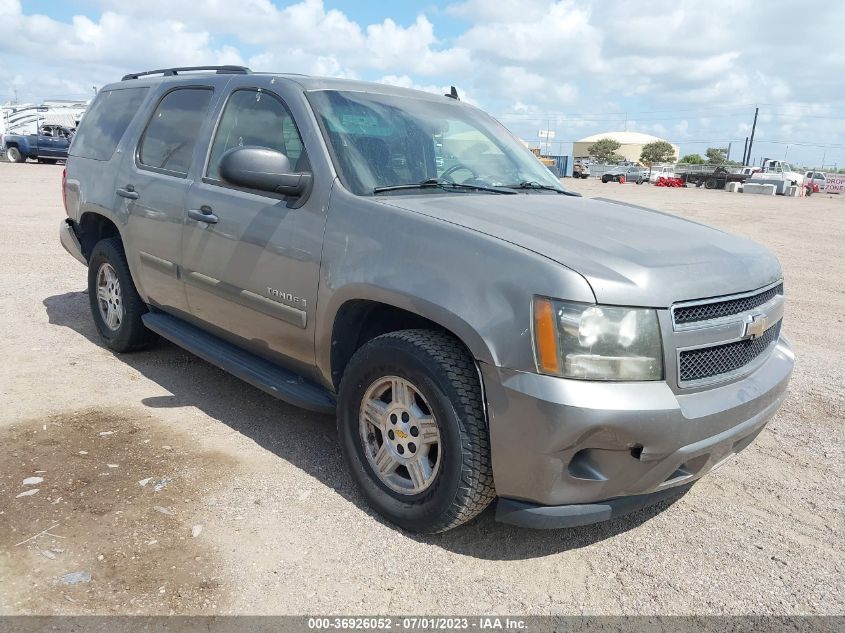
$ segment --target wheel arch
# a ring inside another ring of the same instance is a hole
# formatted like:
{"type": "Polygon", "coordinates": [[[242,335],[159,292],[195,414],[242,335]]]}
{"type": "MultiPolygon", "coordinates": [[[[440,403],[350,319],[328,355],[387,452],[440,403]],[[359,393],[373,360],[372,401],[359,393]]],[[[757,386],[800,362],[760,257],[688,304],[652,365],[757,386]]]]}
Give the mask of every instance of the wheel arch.
{"type": "Polygon", "coordinates": [[[406,329],[430,329],[450,334],[464,346],[475,362],[494,362],[492,352],[481,336],[462,318],[442,307],[416,297],[385,297],[383,291],[377,292],[360,292],[339,302],[332,315],[329,339],[323,347],[323,354],[318,350],[318,364],[322,365],[324,375],[330,376],[331,384],[337,388],[344,371],[354,352],[371,339],[386,333],[406,329]]]}
{"type": "Polygon", "coordinates": [[[116,223],[105,215],[90,211],[82,214],[77,225],[78,235],[83,255],[88,262],[93,249],[97,242],[110,237],[123,238],[116,223]]]}

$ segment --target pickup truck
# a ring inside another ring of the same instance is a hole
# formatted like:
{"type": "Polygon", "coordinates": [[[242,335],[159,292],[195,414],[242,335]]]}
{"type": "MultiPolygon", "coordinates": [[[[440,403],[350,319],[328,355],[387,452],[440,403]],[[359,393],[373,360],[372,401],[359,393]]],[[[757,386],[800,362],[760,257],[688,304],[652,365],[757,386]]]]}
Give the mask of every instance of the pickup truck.
{"type": "MultiPolygon", "coordinates": [[[[66,216],[59,225],[61,243],[86,269],[92,319],[105,348],[125,354],[166,338],[276,398],[336,417],[337,436],[350,476],[372,508],[399,526],[417,532],[442,532],[470,520],[496,499],[497,520],[533,528],[572,527],[609,519],[672,497],[750,444],[784,401],[794,357],[781,329],[785,298],[782,268],[774,254],[760,244],[669,214],[609,200],[589,199],[567,190],[514,135],[481,109],[448,96],[353,80],[252,72],[242,66],[138,72],[100,90],[74,138],[62,183],[66,216]],[[438,146],[449,160],[437,162],[438,146]]],[[[280,407],[279,435],[288,427],[280,407]]],[[[336,458],[328,446],[322,460],[336,458]]]]}
{"type": "Polygon", "coordinates": [[[769,159],[767,158],[763,160],[761,170],[754,173],[750,178],[755,182],[760,182],[772,184],[776,185],[776,192],[780,195],[784,195],[788,187],[792,186],[805,187],[805,175],[794,168],[788,163],[775,159],[769,159]]]}
{"type": "Polygon", "coordinates": [[[573,178],[587,179],[590,175],[590,167],[588,162],[576,161],[573,166],[573,178]]]}
{"type": "Polygon", "coordinates": [[[40,162],[54,162],[67,159],[68,149],[73,136],[73,130],[59,125],[42,125],[37,134],[23,135],[9,134],[3,135],[2,144],[8,161],[14,163],[24,162],[28,159],[34,159],[40,162]]]}
{"type": "Polygon", "coordinates": [[[677,170],[677,177],[681,178],[686,184],[691,184],[701,188],[702,184],[706,189],[724,189],[729,182],[737,182],[742,183],[750,177],[750,173],[742,172],[744,171],[736,172],[729,171],[725,166],[717,166],[711,170],[705,171],[700,170],[692,171],[687,171],[682,168],[677,170]]]}
{"type": "Polygon", "coordinates": [[[675,168],[672,166],[654,166],[649,169],[648,174],[648,181],[655,184],[660,178],[675,178],[675,168]]]}

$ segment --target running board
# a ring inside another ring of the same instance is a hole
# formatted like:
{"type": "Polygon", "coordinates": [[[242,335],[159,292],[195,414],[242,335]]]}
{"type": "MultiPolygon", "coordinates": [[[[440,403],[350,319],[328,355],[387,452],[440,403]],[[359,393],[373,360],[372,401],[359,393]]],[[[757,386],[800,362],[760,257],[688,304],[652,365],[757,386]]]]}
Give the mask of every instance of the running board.
{"type": "Polygon", "coordinates": [[[335,414],[336,401],[333,394],[316,384],[294,373],[240,348],[180,319],[166,314],[149,312],[142,317],[144,325],[161,336],[208,362],[281,400],[302,408],[328,414],[335,414]]]}

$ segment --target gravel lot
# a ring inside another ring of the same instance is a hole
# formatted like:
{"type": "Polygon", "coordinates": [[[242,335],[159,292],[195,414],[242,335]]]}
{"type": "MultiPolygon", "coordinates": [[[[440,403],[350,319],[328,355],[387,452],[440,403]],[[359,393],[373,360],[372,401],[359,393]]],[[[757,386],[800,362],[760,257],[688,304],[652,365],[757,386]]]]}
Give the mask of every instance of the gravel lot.
{"type": "Polygon", "coordinates": [[[0,613],[80,614],[84,613],[417,614],[457,613],[606,614],[842,614],[845,601],[845,541],[843,528],[845,417],[845,197],[772,198],[703,190],[565,181],[586,195],[609,197],[656,208],[751,237],[776,250],[785,269],[787,301],[785,330],[799,358],[788,398],[779,414],[752,446],[674,503],[609,523],[567,531],[529,532],[497,524],[489,511],[462,529],[432,537],[409,536],[369,513],[345,472],[336,443],[333,419],[301,411],[274,399],[165,342],[144,353],[117,356],[100,346],[88,310],[85,269],[63,251],[58,241],[61,166],[0,163],[0,325],[4,333],[0,376],[0,613]],[[60,577],[79,570],[90,574],[90,581],[70,585],[60,577]],[[23,486],[26,477],[42,477],[44,482],[23,486]],[[36,495],[16,496],[38,487],[36,495]]]}

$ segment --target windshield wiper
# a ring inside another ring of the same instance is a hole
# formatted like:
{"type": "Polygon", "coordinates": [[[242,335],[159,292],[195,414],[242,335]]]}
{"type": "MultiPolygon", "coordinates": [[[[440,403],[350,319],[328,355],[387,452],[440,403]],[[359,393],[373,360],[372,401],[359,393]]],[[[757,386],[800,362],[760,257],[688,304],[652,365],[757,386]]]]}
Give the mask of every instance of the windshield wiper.
{"type": "Polygon", "coordinates": [[[447,191],[460,190],[467,190],[485,191],[500,194],[516,194],[517,192],[497,187],[491,187],[480,185],[457,183],[435,179],[431,178],[418,183],[410,183],[377,187],[373,189],[373,193],[376,194],[383,192],[411,189],[440,188],[447,191]]]}
{"type": "Polygon", "coordinates": [[[544,190],[553,191],[560,194],[578,197],[581,197],[581,194],[576,192],[566,190],[549,185],[545,185],[534,181],[524,181],[514,185],[504,185],[511,189],[534,190],[544,190]]]}

